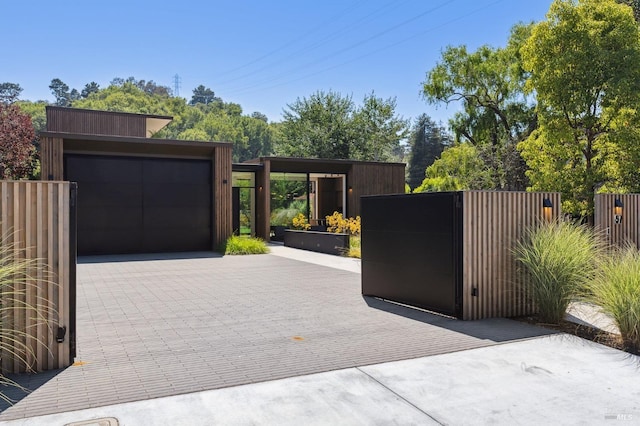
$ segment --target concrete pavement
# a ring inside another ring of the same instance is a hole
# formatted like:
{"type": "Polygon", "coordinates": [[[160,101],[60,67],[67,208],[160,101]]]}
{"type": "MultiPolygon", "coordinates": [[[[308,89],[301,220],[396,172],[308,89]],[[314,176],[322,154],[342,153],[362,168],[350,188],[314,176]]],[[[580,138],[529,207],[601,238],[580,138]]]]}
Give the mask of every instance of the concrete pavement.
{"type": "Polygon", "coordinates": [[[567,335],[554,335],[459,352],[328,372],[215,390],[11,421],[6,425],[66,425],[75,422],[97,425],[100,418],[115,418],[120,425],[355,425],[418,425],[441,424],[459,425],[488,424],[511,425],[585,425],[638,424],[640,420],[640,360],[618,351],[567,335]]]}

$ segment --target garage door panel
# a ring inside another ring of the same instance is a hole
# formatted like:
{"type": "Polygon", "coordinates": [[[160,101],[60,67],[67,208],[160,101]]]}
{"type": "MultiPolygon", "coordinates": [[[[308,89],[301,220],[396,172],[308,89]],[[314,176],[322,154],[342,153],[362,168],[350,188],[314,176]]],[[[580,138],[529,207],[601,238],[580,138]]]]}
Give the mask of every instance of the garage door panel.
{"type": "Polygon", "coordinates": [[[65,171],[67,175],[67,180],[79,182],[138,183],[142,183],[143,169],[140,159],[124,157],[108,157],[68,156],[66,160],[65,171]]]}
{"type": "Polygon", "coordinates": [[[65,174],[67,179],[78,182],[78,254],[102,254],[210,250],[212,238],[212,216],[211,161],[132,157],[109,157],[71,154],[65,157],[65,174]]]}
{"type": "Polygon", "coordinates": [[[87,206],[100,207],[119,206],[124,205],[135,206],[139,209],[142,205],[143,188],[141,183],[114,183],[92,182],[81,181],[78,185],[79,196],[82,197],[82,204],[87,206]]]}
{"type": "Polygon", "coordinates": [[[82,230],[95,228],[99,229],[103,228],[118,229],[130,228],[141,229],[143,226],[143,216],[142,211],[139,207],[121,206],[111,206],[108,208],[97,208],[93,206],[88,206],[78,203],[77,217],[78,215],[77,225],[78,229],[82,230]]]}
{"type": "Polygon", "coordinates": [[[211,185],[185,184],[149,183],[145,182],[144,187],[144,203],[145,207],[167,206],[175,206],[204,207],[210,210],[211,202],[211,185]],[[166,195],[171,193],[171,196],[166,195]]]}
{"type": "Polygon", "coordinates": [[[143,220],[146,228],[161,228],[166,227],[187,229],[197,228],[210,227],[210,212],[209,208],[191,208],[187,215],[182,207],[156,207],[152,209],[148,208],[143,211],[143,220]]]}
{"type": "Polygon", "coordinates": [[[209,182],[211,179],[210,161],[164,159],[159,161],[155,159],[146,159],[143,164],[145,182],[150,183],[182,183],[209,182]]]}
{"type": "Polygon", "coordinates": [[[212,249],[211,245],[210,228],[206,228],[178,229],[166,228],[161,232],[147,232],[144,236],[144,247],[146,252],[172,252],[185,251],[183,247],[189,247],[189,251],[207,251],[212,249]]]}
{"type": "Polygon", "coordinates": [[[143,238],[142,228],[131,228],[119,230],[117,229],[106,229],[92,228],[90,229],[78,229],[78,253],[84,255],[107,254],[117,254],[136,253],[141,252],[140,242],[143,238]]]}

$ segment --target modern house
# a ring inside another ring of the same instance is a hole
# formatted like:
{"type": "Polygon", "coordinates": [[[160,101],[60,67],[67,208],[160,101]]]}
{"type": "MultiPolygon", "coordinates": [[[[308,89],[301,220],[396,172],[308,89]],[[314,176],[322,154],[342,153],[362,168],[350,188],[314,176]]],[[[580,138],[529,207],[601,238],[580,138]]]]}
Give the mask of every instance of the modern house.
{"type": "Polygon", "coordinates": [[[404,193],[405,165],[401,163],[360,162],[356,161],[266,157],[232,165],[232,145],[228,143],[157,139],[150,137],[170,122],[173,117],[52,107],[47,107],[47,131],[41,134],[41,172],[43,180],[62,180],[78,182],[78,251],[79,255],[94,254],[161,252],[214,250],[234,232],[259,236],[268,240],[275,226],[288,226],[293,215],[302,213],[313,223],[321,223],[325,216],[337,211],[349,216],[359,215],[361,195],[404,193]]]}

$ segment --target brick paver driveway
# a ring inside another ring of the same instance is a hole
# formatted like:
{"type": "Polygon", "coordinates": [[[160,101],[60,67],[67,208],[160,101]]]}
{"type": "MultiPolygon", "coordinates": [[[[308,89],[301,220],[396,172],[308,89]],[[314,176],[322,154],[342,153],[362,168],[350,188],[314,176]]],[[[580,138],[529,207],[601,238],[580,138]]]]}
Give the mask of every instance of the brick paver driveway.
{"type": "Polygon", "coordinates": [[[11,419],[218,388],[325,371],[462,350],[544,334],[542,329],[503,319],[468,322],[458,321],[361,296],[359,274],[270,255],[231,257],[218,257],[211,254],[191,254],[192,258],[111,257],[81,259],[78,269],[78,365],[59,371],[30,376],[19,376],[18,381],[35,390],[27,396],[10,393],[21,401],[0,415],[0,420],[11,419]]]}

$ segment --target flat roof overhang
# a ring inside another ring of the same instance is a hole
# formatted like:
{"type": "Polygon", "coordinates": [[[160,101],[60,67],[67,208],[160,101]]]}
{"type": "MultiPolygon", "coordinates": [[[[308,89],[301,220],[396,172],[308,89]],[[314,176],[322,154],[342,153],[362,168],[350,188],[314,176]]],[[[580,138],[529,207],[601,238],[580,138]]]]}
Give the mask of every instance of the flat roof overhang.
{"type": "Polygon", "coordinates": [[[231,143],[220,142],[190,141],[146,138],[93,135],[63,133],[58,132],[42,132],[40,136],[63,139],[63,145],[64,153],[88,154],[97,155],[124,155],[193,158],[212,159],[216,147],[232,147],[231,143]]]}
{"type": "Polygon", "coordinates": [[[354,164],[387,165],[393,165],[404,168],[406,165],[403,163],[390,163],[366,161],[347,160],[337,159],[328,159],[281,157],[262,157],[250,160],[242,164],[263,164],[268,161],[270,164],[270,171],[275,172],[304,173],[345,173],[349,172],[354,164]]]}

